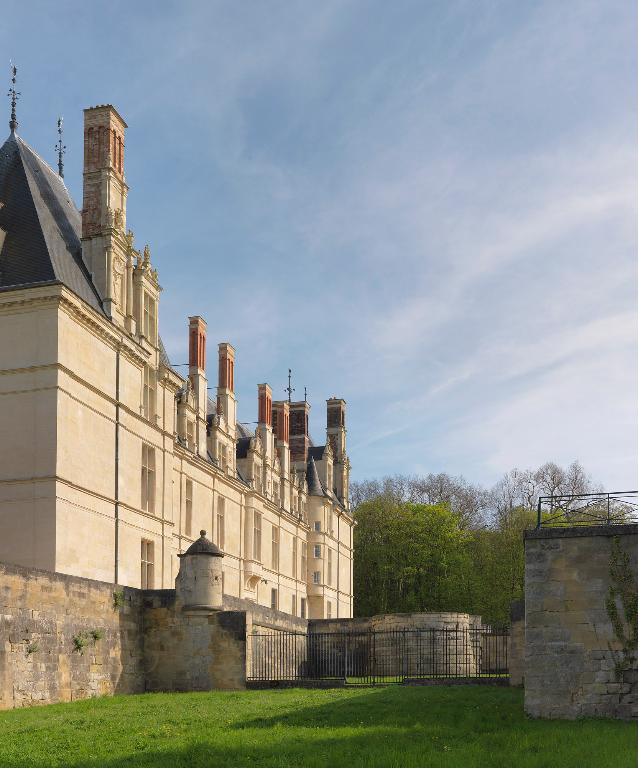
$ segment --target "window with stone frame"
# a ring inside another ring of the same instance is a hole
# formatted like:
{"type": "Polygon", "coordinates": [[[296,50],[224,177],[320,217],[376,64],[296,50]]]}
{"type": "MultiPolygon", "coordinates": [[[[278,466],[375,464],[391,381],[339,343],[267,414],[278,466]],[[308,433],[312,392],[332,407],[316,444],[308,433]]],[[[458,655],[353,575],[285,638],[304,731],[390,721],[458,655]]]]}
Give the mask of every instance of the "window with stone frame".
{"type": "Polygon", "coordinates": [[[154,544],[151,540],[141,539],[141,589],[154,589],[154,544]]]}
{"type": "Polygon", "coordinates": [[[279,570],[279,537],[280,533],[279,529],[276,525],[272,525],[271,528],[272,532],[271,545],[271,566],[273,570],[279,570]]]}
{"type": "Polygon", "coordinates": [[[291,597],[291,614],[294,616],[298,615],[297,614],[297,597],[294,593],[291,597]]]}
{"type": "Polygon", "coordinates": [[[306,598],[302,597],[300,600],[300,617],[302,618],[306,618],[306,598]]]}
{"type": "Polygon", "coordinates": [[[321,572],[319,571],[314,571],[313,574],[313,584],[320,584],[321,582],[321,572]]]}
{"type": "Polygon", "coordinates": [[[262,517],[261,513],[254,511],[253,530],[253,559],[258,562],[261,562],[261,543],[262,521],[262,517]]]}
{"type": "Polygon", "coordinates": [[[225,498],[221,496],[218,496],[217,505],[217,517],[216,521],[217,525],[217,544],[220,549],[224,551],[225,543],[225,498]]]}
{"type": "Polygon", "coordinates": [[[321,546],[320,544],[315,544],[313,547],[313,554],[314,558],[320,558],[322,557],[321,546]]]}
{"type": "Polygon", "coordinates": [[[292,540],[292,575],[295,580],[298,576],[298,540],[297,536],[293,535],[292,540]]]}
{"type": "Polygon", "coordinates": [[[276,588],[272,588],[271,591],[271,609],[278,609],[278,591],[276,588]]]}
{"type": "Polygon", "coordinates": [[[195,432],[195,428],[194,421],[190,419],[187,419],[187,432],[186,437],[187,447],[191,450],[195,450],[195,438],[194,434],[195,432]]]}
{"type": "Polygon", "coordinates": [[[307,542],[302,541],[301,546],[301,575],[300,573],[301,580],[305,581],[307,578],[307,542]]]}
{"type": "Polygon", "coordinates": [[[156,371],[149,365],[144,365],[143,372],[143,414],[146,419],[151,420],[155,419],[157,409],[156,402],[156,371]]]}
{"type": "Polygon", "coordinates": [[[142,448],[141,485],[141,509],[146,512],[154,514],[155,508],[155,449],[147,444],[143,443],[142,448]]]}
{"type": "Polygon", "coordinates": [[[192,536],[192,525],[193,495],[193,484],[190,479],[186,479],[185,484],[185,513],[184,532],[186,536],[192,536]]]}
{"type": "Polygon", "coordinates": [[[326,618],[328,619],[332,618],[332,606],[331,601],[327,601],[326,606],[326,618]]]}
{"type": "Polygon", "coordinates": [[[149,293],[145,291],[144,296],[143,327],[143,334],[151,344],[156,345],[157,343],[157,304],[154,298],[149,293]]]}
{"type": "Polygon", "coordinates": [[[332,549],[328,547],[327,550],[327,584],[332,586],[332,571],[333,557],[333,553],[332,549]]]}

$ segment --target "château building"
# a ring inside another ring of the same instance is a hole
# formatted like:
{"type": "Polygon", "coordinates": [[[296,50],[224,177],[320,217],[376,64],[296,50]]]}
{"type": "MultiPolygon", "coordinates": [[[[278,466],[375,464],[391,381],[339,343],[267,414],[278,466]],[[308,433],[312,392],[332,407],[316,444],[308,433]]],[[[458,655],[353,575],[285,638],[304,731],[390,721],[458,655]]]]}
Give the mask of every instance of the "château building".
{"type": "Polygon", "coordinates": [[[309,619],[352,616],[352,520],[348,496],[349,471],[344,399],[327,400],[325,441],[315,446],[309,434],[309,403],[274,400],[268,383],[257,387],[258,423],[253,433],[238,421],[235,391],[235,351],[229,342],[218,343],[215,373],[207,363],[207,324],[201,316],[190,317],[184,328],[185,354],[188,337],[188,376],[171,365],[158,332],[161,287],[148,245],[138,251],[126,216],[125,122],[112,105],[93,107],[84,111],[84,162],[82,211],[76,209],[62,177],[61,161],[58,174],[18,135],[14,109],[10,135],[0,149],[0,530],[0,561],[148,589],[172,588],[179,569],[179,557],[204,531],[223,551],[223,593],[309,619]],[[216,376],[216,396],[209,397],[209,376],[216,376]]]}

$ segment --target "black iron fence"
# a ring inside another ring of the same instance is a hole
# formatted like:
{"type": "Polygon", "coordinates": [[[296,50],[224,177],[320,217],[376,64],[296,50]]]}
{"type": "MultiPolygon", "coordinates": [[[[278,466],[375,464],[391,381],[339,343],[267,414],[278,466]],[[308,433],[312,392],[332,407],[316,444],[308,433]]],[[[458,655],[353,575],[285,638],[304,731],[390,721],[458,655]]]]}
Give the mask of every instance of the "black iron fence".
{"type": "Polygon", "coordinates": [[[543,496],[539,498],[537,509],[537,527],[560,527],[627,524],[638,522],[638,491],[621,492],[559,495],[543,496]]]}
{"type": "Polygon", "coordinates": [[[248,680],[264,682],[287,681],[333,681],[348,685],[362,685],[414,682],[439,682],[448,680],[501,681],[508,676],[508,633],[487,628],[458,628],[302,634],[287,632],[249,634],[247,652],[248,680]]]}

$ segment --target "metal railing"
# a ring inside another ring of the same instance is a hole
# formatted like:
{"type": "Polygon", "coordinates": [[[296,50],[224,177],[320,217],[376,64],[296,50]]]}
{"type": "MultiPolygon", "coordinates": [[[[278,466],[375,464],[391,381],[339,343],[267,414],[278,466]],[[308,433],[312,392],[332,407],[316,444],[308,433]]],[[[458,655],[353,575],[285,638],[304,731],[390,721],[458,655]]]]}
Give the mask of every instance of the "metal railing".
{"type": "Polygon", "coordinates": [[[264,682],[287,681],[331,681],[347,685],[363,685],[454,680],[478,680],[485,682],[508,676],[508,632],[485,627],[477,628],[455,628],[302,634],[290,632],[259,633],[247,637],[247,680],[264,682]]]}
{"type": "Polygon", "coordinates": [[[541,496],[538,501],[537,510],[537,528],[549,527],[591,526],[602,525],[616,525],[634,523],[638,523],[638,491],[604,493],[576,494],[541,496]]]}

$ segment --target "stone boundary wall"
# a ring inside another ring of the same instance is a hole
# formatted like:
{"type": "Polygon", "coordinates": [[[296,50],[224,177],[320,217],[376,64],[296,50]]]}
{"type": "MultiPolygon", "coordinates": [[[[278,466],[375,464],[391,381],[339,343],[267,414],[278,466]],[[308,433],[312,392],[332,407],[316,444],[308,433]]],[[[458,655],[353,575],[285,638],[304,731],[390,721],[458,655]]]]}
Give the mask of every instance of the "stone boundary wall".
{"type": "Polygon", "coordinates": [[[305,634],[308,630],[308,620],[293,616],[278,610],[264,607],[246,599],[223,595],[223,609],[231,611],[245,611],[248,616],[248,631],[262,632],[267,633],[273,631],[298,632],[305,634]]]}
{"type": "Polygon", "coordinates": [[[510,611],[510,632],[508,652],[508,663],[510,678],[510,686],[518,687],[523,686],[524,682],[525,646],[525,601],[522,599],[511,602],[510,611]]]}
{"type": "MultiPolygon", "coordinates": [[[[616,665],[623,657],[606,607],[612,583],[610,572],[614,545],[619,545],[629,559],[628,577],[638,574],[638,525],[626,525],[542,529],[525,532],[525,710],[532,717],[559,718],[601,717],[638,718],[638,673],[634,659],[628,672],[616,672],[616,665]]],[[[624,617],[620,600],[614,600],[624,617]]]]}
{"type": "Polygon", "coordinates": [[[246,688],[246,645],[247,615],[245,611],[184,611],[177,602],[173,589],[144,592],[144,655],[146,691],[205,691],[214,689],[234,690],[246,688]]]}
{"type": "Polygon", "coordinates": [[[406,630],[435,629],[479,628],[483,625],[481,617],[465,613],[447,612],[432,612],[430,613],[407,613],[376,615],[371,617],[328,619],[312,619],[308,621],[309,632],[314,633],[340,632],[349,631],[353,632],[406,630]]]}
{"type": "Polygon", "coordinates": [[[116,693],[138,693],[144,691],[143,648],[143,615],[142,592],[128,588],[118,589],[112,584],[0,563],[0,709],[71,700],[116,693]],[[122,605],[114,606],[114,593],[117,589],[123,596],[122,605]]]}

